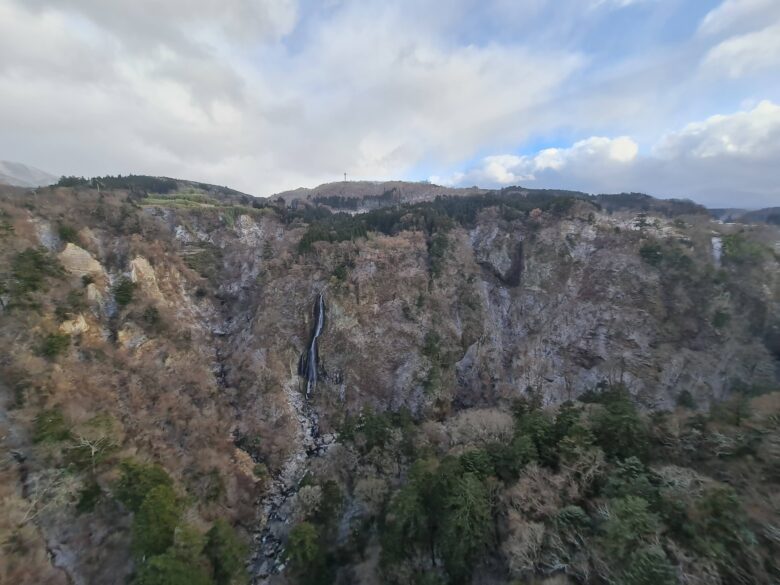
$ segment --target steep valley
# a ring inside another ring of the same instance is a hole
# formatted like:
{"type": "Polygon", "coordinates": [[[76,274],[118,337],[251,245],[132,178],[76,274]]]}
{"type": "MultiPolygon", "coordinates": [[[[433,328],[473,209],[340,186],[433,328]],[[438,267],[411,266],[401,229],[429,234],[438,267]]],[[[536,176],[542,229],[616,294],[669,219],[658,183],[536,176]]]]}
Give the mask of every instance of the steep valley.
{"type": "Polygon", "coordinates": [[[691,203],[553,192],[467,192],[451,197],[371,200],[364,214],[337,214],[339,201],[261,200],[181,182],[162,194],[146,184],[98,189],[84,183],[35,190],[0,186],[0,387],[2,583],[477,583],[776,583],[780,553],[780,232],[775,225],[722,225],[691,203]]]}

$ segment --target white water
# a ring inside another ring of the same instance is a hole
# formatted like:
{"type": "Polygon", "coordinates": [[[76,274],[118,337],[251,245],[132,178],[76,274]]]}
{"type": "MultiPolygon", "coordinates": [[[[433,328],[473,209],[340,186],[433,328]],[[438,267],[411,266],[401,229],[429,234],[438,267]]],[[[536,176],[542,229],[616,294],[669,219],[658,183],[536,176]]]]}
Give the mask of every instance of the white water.
{"type": "Polygon", "coordinates": [[[721,267],[722,249],[722,238],[718,236],[713,236],[711,239],[713,260],[716,267],[721,267]]]}
{"type": "Polygon", "coordinates": [[[316,386],[317,378],[317,341],[322,331],[324,323],[324,302],[323,295],[321,292],[318,298],[317,315],[317,322],[309,349],[308,354],[306,373],[307,382],[306,395],[308,397],[312,389],[316,386]]]}
{"type": "MultiPolygon", "coordinates": [[[[254,585],[267,585],[273,576],[285,572],[284,551],[285,534],[289,529],[291,511],[290,507],[307,472],[309,461],[323,455],[335,442],[335,435],[321,436],[319,429],[319,420],[317,414],[302,396],[297,383],[293,380],[285,388],[285,393],[300,425],[297,441],[298,447],[285,464],[282,473],[274,479],[267,494],[261,503],[264,519],[261,529],[255,533],[256,550],[250,567],[254,585]]],[[[317,383],[317,341],[323,330],[325,309],[323,294],[319,293],[315,313],[316,322],[305,362],[301,361],[298,373],[307,380],[306,397],[317,383]]]]}

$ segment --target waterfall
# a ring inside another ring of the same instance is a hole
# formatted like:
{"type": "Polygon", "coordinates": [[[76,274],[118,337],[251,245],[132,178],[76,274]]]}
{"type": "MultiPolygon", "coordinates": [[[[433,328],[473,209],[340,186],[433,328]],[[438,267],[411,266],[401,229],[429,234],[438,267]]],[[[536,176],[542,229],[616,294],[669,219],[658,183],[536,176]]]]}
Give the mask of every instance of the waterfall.
{"type": "Polygon", "coordinates": [[[723,245],[722,242],[722,238],[718,236],[713,236],[711,239],[712,251],[712,255],[715,266],[719,268],[721,266],[722,250],[723,245]]]}
{"type": "MultiPolygon", "coordinates": [[[[294,384],[288,388],[287,397],[301,426],[299,446],[285,464],[282,473],[274,479],[268,492],[262,500],[263,515],[265,519],[261,529],[254,533],[256,548],[251,565],[252,583],[256,585],[268,585],[271,581],[276,582],[275,576],[285,571],[285,545],[295,497],[307,472],[309,461],[325,454],[336,442],[334,435],[322,435],[319,430],[319,418],[311,403],[304,399],[294,384]]],[[[314,304],[314,323],[309,344],[306,351],[301,354],[297,373],[306,380],[306,397],[317,383],[318,359],[317,343],[324,327],[325,313],[324,296],[320,292],[314,304]]]]}
{"type": "Polygon", "coordinates": [[[318,338],[321,334],[324,324],[324,316],[325,310],[323,293],[320,293],[314,307],[314,320],[315,324],[313,329],[310,343],[307,352],[301,355],[299,366],[299,375],[306,379],[306,396],[308,397],[312,389],[316,386],[318,365],[318,338]]]}

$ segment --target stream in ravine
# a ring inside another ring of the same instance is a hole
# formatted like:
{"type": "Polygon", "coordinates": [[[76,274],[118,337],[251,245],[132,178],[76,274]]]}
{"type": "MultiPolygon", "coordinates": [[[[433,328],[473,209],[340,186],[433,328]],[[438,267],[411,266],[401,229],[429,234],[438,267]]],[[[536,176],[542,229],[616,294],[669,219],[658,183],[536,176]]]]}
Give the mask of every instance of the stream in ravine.
{"type": "Polygon", "coordinates": [[[321,292],[314,303],[313,318],[314,324],[306,352],[302,354],[299,362],[298,373],[305,382],[305,396],[295,384],[285,389],[288,401],[293,408],[300,426],[299,439],[299,448],[288,460],[279,476],[274,478],[266,496],[261,503],[265,520],[262,528],[254,536],[256,548],[251,567],[254,585],[268,584],[272,576],[285,570],[284,547],[285,536],[288,531],[294,498],[302,481],[305,477],[311,460],[321,456],[334,444],[335,438],[331,435],[321,435],[319,428],[319,420],[308,400],[310,394],[316,387],[319,363],[318,342],[325,324],[325,308],[324,297],[321,292]]]}

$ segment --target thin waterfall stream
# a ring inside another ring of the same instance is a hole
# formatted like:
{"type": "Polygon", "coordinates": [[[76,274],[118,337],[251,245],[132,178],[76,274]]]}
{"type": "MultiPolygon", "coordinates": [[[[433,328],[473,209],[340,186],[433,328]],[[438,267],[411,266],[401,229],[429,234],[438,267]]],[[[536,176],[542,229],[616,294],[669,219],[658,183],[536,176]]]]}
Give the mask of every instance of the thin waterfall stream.
{"type": "Polygon", "coordinates": [[[255,533],[256,550],[251,565],[253,584],[264,585],[270,582],[273,576],[281,573],[285,570],[284,544],[295,497],[308,469],[308,464],[311,459],[322,456],[335,441],[335,437],[331,435],[324,436],[320,433],[318,416],[307,400],[317,384],[319,363],[318,341],[324,329],[326,308],[323,293],[319,293],[315,302],[313,312],[314,322],[309,343],[305,352],[301,354],[298,367],[298,374],[306,383],[305,395],[297,388],[289,388],[287,392],[288,400],[294,410],[300,426],[299,440],[300,448],[288,459],[279,475],[273,479],[270,488],[261,502],[265,519],[262,529],[255,533]]]}
{"type": "Polygon", "coordinates": [[[314,312],[314,319],[315,325],[312,334],[308,350],[306,354],[302,354],[299,363],[299,376],[306,378],[306,397],[308,397],[316,385],[317,380],[318,362],[318,339],[322,332],[324,324],[324,316],[325,310],[323,293],[319,293],[314,312]]]}

